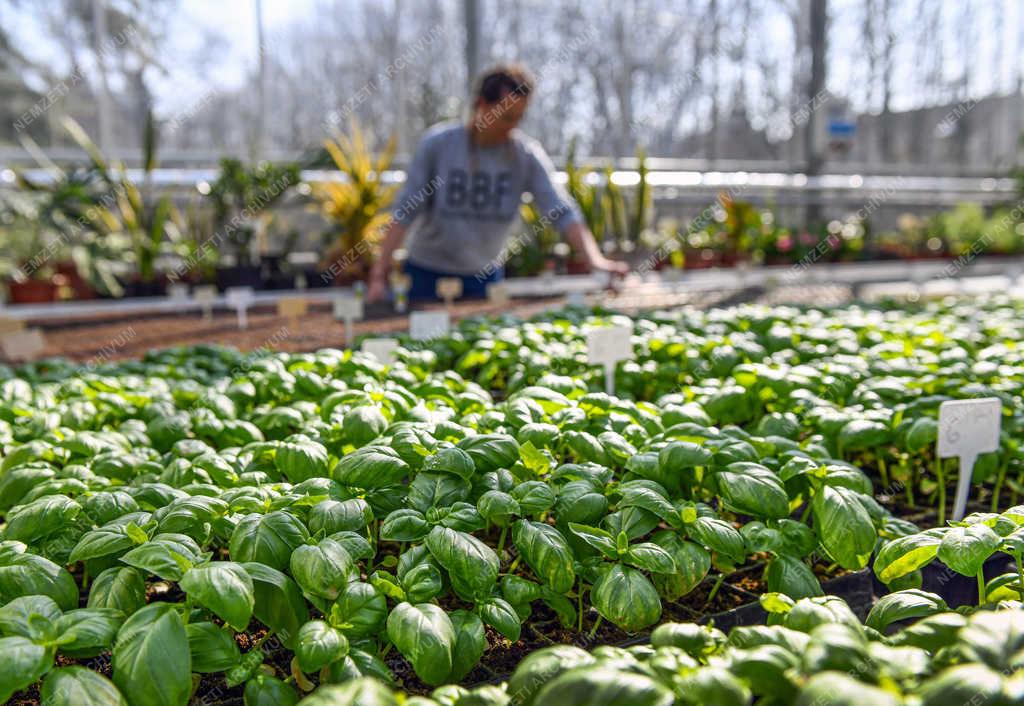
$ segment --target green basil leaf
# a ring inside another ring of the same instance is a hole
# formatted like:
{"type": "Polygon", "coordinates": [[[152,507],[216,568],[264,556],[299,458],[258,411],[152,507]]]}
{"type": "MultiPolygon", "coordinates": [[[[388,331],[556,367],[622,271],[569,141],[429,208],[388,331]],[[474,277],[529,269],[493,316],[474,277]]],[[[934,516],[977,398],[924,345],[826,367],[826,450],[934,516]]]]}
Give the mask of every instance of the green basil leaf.
{"type": "Polygon", "coordinates": [[[288,568],[291,554],[309,539],[309,533],[301,521],[292,514],[282,511],[273,511],[265,515],[251,514],[242,518],[231,535],[229,546],[229,555],[234,562],[258,562],[280,571],[288,568]]]}
{"type": "Polygon", "coordinates": [[[69,497],[62,495],[48,495],[12,509],[6,516],[6,525],[3,538],[28,543],[47,536],[72,523],[82,510],[81,506],[69,497]]]}
{"type": "Polygon", "coordinates": [[[489,596],[496,582],[500,567],[499,559],[494,551],[487,545],[472,535],[436,525],[426,537],[426,545],[434,558],[450,575],[453,589],[463,600],[477,600],[482,597],[489,596]]]}
{"type": "Polygon", "coordinates": [[[521,510],[519,504],[510,494],[494,490],[483,493],[477,502],[477,508],[481,515],[490,523],[503,527],[509,526],[513,518],[521,514],[521,510]]]}
{"type": "Polygon", "coordinates": [[[406,503],[410,508],[426,513],[435,508],[444,508],[465,500],[469,497],[472,487],[470,482],[460,477],[448,474],[421,472],[410,483],[406,503]]]}
{"type": "Polygon", "coordinates": [[[454,626],[445,611],[433,604],[420,604],[400,603],[392,611],[387,620],[387,636],[402,655],[409,660],[420,679],[431,685],[437,685],[446,681],[451,673],[453,664],[453,652],[456,641],[454,626]]]}
{"type": "Polygon", "coordinates": [[[607,558],[614,560],[619,557],[619,552],[615,540],[610,533],[602,529],[574,523],[569,523],[568,526],[571,531],[590,546],[597,550],[607,558]]]}
{"type": "Polygon", "coordinates": [[[808,682],[801,690],[796,702],[796,706],[813,706],[817,704],[828,704],[832,706],[899,706],[902,702],[894,695],[839,672],[824,672],[812,676],[808,682]]]}
{"type": "Polygon", "coordinates": [[[813,596],[821,595],[822,591],[819,581],[810,567],[799,558],[787,555],[778,555],[769,560],[765,573],[766,583],[770,592],[781,593],[795,599],[813,596]]]}
{"type": "Polygon", "coordinates": [[[39,680],[53,665],[53,652],[22,636],[0,637],[0,700],[5,702],[15,693],[22,690],[39,680]]]}
{"type": "Polygon", "coordinates": [[[507,692],[515,703],[525,706],[535,706],[538,702],[536,695],[550,682],[571,669],[594,663],[596,658],[581,648],[570,645],[557,645],[552,647],[543,648],[530,653],[522,660],[508,681],[507,692]]]}
{"type": "Polygon", "coordinates": [[[998,548],[1001,541],[999,535],[986,525],[978,523],[964,527],[950,527],[943,537],[937,552],[938,558],[951,569],[965,576],[975,576],[980,572],[984,563],[998,548]]]}
{"type": "Polygon", "coordinates": [[[245,631],[252,616],[255,600],[253,581],[242,565],[234,562],[221,562],[217,561],[197,566],[186,572],[180,581],[180,587],[197,603],[210,610],[238,632],[245,631]]]}
{"type": "Polygon", "coordinates": [[[441,594],[443,587],[443,578],[438,568],[432,564],[423,564],[411,568],[404,575],[401,580],[408,602],[426,602],[441,594]]]}
{"type": "Polygon", "coordinates": [[[279,472],[293,484],[312,478],[321,477],[328,475],[328,451],[322,444],[304,437],[293,437],[278,444],[274,458],[275,466],[279,472]]]}
{"type": "Polygon", "coordinates": [[[516,486],[509,492],[519,505],[521,515],[536,516],[548,510],[555,505],[556,499],[554,492],[546,483],[539,481],[527,481],[516,486]]]}
{"type": "Polygon", "coordinates": [[[740,564],[746,559],[746,548],[742,535],[729,523],[717,518],[701,516],[685,527],[692,538],[728,560],[733,564],[740,564]]]}
{"type": "Polygon", "coordinates": [[[392,449],[385,446],[365,446],[342,458],[332,472],[332,477],[343,485],[364,488],[379,488],[397,484],[409,474],[410,466],[392,449]]]}
{"type": "Polygon", "coordinates": [[[874,548],[877,538],[877,534],[870,517],[862,504],[858,501],[854,492],[842,487],[832,487],[825,485],[815,496],[812,502],[812,511],[815,522],[815,528],[823,546],[832,558],[845,569],[859,569],[865,566],[874,548]]]}
{"type": "Polygon", "coordinates": [[[520,638],[521,626],[519,616],[508,602],[501,598],[493,597],[478,604],[479,613],[484,623],[491,626],[510,641],[515,642],[520,638]]]}
{"type": "Polygon", "coordinates": [[[738,512],[756,517],[778,519],[786,517],[790,514],[789,499],[782,482],[776,474],[758,463],[739,462],[730,464],[723,470],[718,471],[715,475],[719,492],[725,503],[738,512]]]}
{"type": "Polygon", "coordinates": [[[329,615],[331,624],[341,630],[349,637],[363,637],[374,636],[382,629],[387,613],[387,605],[384,595],[371,584],[360,581],[353,581],[346,586],[331,608],[329,615]]]}
{"type": "MultiPolygon", "coordinates": [[[[632,706],[671,706],[674,702],[673,692],[649,676],[632,672],[621,671],[609,666],[584,666],[566,671],[548,682],[536,695],[533,704],[557,704],[561,706],[589,706],[593,704],[628,704],[632,706]]],[[[712,703],[704,700],[696,703],[712,703]]],[[[726,704],[722,701],[722,706],[732,706],[726,704]]]]}
{"type": "Polygon", "coordinates": [[[20,636],[39,642],[53,641],[57,635],[57,624],[63,612],[49,596],[32,595],[18,597],[0,607],[0,633],[11,636],[20,636]]]}
{"type": "Polygon", "coordinates": [[[998,672],[982,664],[961,664],[949,668],[923,686],[920,691],[921,703],[925,706],[958,706],[962,704],[1002,704],[1013,703],[1005,697],[1003,676],[998,672]]]}
{"type": "Polygon", "coordinates": [[[71,552],[68,560],[72,563],[92,559],[111,556],[116,558],[134,547],[135,543],[131,536],[122,527],[101,528],[84,533],[71,552]]]}
{"type": "Polygon", "coordinates": [[[622,558],[623,562],[627,563],[637,568],[654,573],[665,574],[673,574],[677,572],[677,567],[671,554],[656,544],[647,542],[631,545],[622,558]]]}
{"type": "Polygon", "coordinates": [[[231,632],[210,622],[199,622],[186,624],[186,630],[191,658],[191,670],[198,673],[215,673],[229,670],[237,665],[241,658],[240,650],[231,632]]]}
{"type": "Polygon", "coordinates": [[[106,608],[117,609],[126,616],[130,616],[146,604],[146,589],[145,576],[137,569],[126,566],[116,566],[105,570],[97,576],[90,586],[87,608],[106,608]]]}
{"type": "Polygon", "coordinates": [[[82,658],[95,657],[112,646],[119,629],[125,618],[121,611],[113,608],[85,608],[68,611],[57,621],[56,626],[61,642],[59,649],[61,653],[74,658],[82,658]]]}
{"type": "Polygon", "coordinates": [[[69,666],[53,670],[44,681],[40,694],[41,702],[50,706],[127,706],[127,702],[113,683],[99,673],[80,666],[69,666]]]}
{"type": "Polygon", "coordinates": [[[473,476],[476,470],[473,458],[463,449],[456,447],[448,447],[440,450],[436,453],[423,459],[423,471],[435,473],[448,473],[453,474],[468,481],[473,476]]]}
{"type": "Polygon", "coordinates": [[[562,534],[555,528],[543,523],[526,520],[520,520],[513,525],[513,543],[522,555],[527,564],[541,581],[557,593],[567,593],[575,582],[575,574],[572,551],[562,534]]]}
{"type": "Polygon", "coordinates": [[[374,520],[372,511],[364,499],[354,498],[345,501],[325,500],[312,507],[307,518],[307,524],[309,531],[315,535],[321,532],[328,535],[343,531],[361,531],[374,520]]]}
{"type": "Polygon", "coordinates": [[[131,566],[155,575],[165,580],[174,581],[180,581],[186,572],[192,568],[195,557],[181,544],[171,541],[155,539],[138,546],[121,556],[120,561],[131,566]]]}
{"type": "Polygon", "coordinates": [[[285,646],[291,649],[294,637],[300,627],[309,620],[309,612],[299,587],[293,580],[280,571],[256,562],[247,562],[241,565],[252,579],[254,596],[253,615],[279,637],[285,646]]]}
{"type": "Polygon", "coordinates": [[[482,474],[502,468],[511,468],[515,462],[519,459],[520,451],[519,445],[515,438],[506,434],[479,434],[462,439],[456,446],[467,454],[473,461],[477,473],[482,474]]]}
{"type": "Polygon", "coordinates": [[[881,632],[885,632],[892,623],[904,620],[929,616],[944,612],[948,610],[946,603],[940,596],[916,589],[908,589],[883,596],[872,607],[865,621],[865,625],[881,632]]]}
{"type": "Polygon", "coordinates": [[[2,552],[0,556],[0,604],[4,604],[20,596],[43,595],[50,597],[63,610],[69,610],[78,606],[79,600],[78,587],[70,573],[61,566],[46,558],[29,553],[2,552]]]}
{"type": "Polygon", "coordinates": [[[450,684],[462,681],[477,664],[482,656],[487,646],[486,636],[483,623],[477,615],[464,610],[455,610],[448,614],[454,631],[455,638],[452,651],[452,669],[447,680],[450,684]]]}
{"type": "Polygon", "coordinates": [[[342,632],[319,620],[314,620],[306,623],[297,633],[295,643],[295,655],[301,669],[305,672],[313,672],[330,663],[345,657],[348,653],[349,647],[348,640],[342,632]]]}
{"type": "Polygon", "coordinates": [[[387,541],[403,541],[407,542],[420,541],[430,532],[430,526],[421,512],[408,508],[396,510],[388,514],[383,523],[380,530],[380,539],[387,541]]]}
{"type": "Polygon", "coordinates": [[[873,568],[880,581],[889,584],[922,568],[933,561],[937,556],[939,547],[947,528],[942,528],[896,538],[883,545],[875,560],[873,568]]]}
{"type": "Polygon", "coordinates": [[[132,706],[179,706],[187,702],[192,691],[191,660],[187,632],[175,605],[167,603],[154,603],[141,609],[127,619],[119,631],[113,650],[113,680],[122,693],[130,694],[132,706]]]}
{"type": "Polygon", "coordinates": [[[349,581],[354,562],[340,542],[327,538],[315,545],[304,545],[295,550],[291,557],[290,564],[292,576],[304,592],[312,596],[333,600],[338,597],[342,589],[349,581]]]}
{"type": "Polygon", "coordinates": [[[624,630],[631,633],[637,632],[657,622],[661,618],[662,606],[656,590],[649,580],[637,570],[618,564],[613,564],[602,573],[592,589],[591,598],[594,606],[603,617],[624,630]]]}
{"type": "Polygon", "coordinates": [[[370,676],[349,680],[342,684],[333,684],[322,687],[302,701],[303,706],[399,706],[399,703],[392,691],[385,684],[370,676]]]}
{"type": "Polygon", "coordinates": [[[658,574],[653,575],[652,579],[661,596],[668,600],[673,601],[691,592],[703,581],[711,566],[711,556],[704,547],[679,537],[675,531],[665,530],[652,535],[652,541],[671,555],[676,567],[676,572],[670,575],[658,574]]]}

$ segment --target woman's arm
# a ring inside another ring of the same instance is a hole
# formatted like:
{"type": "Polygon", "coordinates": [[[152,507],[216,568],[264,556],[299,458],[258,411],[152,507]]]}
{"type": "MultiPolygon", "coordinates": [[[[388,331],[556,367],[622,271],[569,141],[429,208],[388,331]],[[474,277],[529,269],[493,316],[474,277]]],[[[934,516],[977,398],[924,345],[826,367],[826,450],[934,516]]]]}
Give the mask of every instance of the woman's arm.
{"type": "Polygon", "coordinates": [[[628,263],[609,259],[603,255],[593,235],[585,224],[581,222],[572,222],[564,230],[563,235],[568,243],[576,250],[582,254],[593,269],[623,276],[629,273],[630,269],[628,263]]]}
{"type": "Polygon", "coordinates": [[[370,272],[367,293],[367,302],[372,303],[383,300],[386,294],[388,286],[388,276],[393,260],[393,254],[404,242],[407,226],[393,219],[389,221],[380,244],[379,256],[375,261],[370,272]]]}
{"type": "Polygon", "coordinates": [[[527,148],[531,160],[530,189],[539,210],[546,219],[559,229],[566,240],[574,249],[582,254],[593,269],[623,276],[630,271],[627,263],[612,260],[604,256],[593,235],[584,222],[578,206],[569,194],[552,177],[555,168],[539,144],[531,142],[527,148]]]}

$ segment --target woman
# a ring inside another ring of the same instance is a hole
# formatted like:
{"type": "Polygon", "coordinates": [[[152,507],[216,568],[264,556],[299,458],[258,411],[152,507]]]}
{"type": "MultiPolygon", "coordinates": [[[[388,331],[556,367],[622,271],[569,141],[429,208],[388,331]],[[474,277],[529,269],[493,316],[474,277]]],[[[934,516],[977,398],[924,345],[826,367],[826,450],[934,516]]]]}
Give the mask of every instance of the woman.
{"type": "Polygon", "coordinates": [[[518,216],[523,193],[530,192],[544,222],[556,228],[595,270],[625,275],[629,265],[605,258],[582,219],[578,206],[553,179],[553,166],[540,144],[516,130],[524,115],[533,89],[533,78],[519,65],[502,65],[485,72],[477,82],[471,119],[467,125],[454,120],[431,127],[420,141],[381,244],[380,256],[371,271],[367,296],[370,302],[381,300],[386,294],[393,253],[409,238],[406,271],[411,279],[410,300],[434,298],[437,278],[461,277],[464,296],[483,296],[487,284],[502,279],[509,233],[518,216]]]}

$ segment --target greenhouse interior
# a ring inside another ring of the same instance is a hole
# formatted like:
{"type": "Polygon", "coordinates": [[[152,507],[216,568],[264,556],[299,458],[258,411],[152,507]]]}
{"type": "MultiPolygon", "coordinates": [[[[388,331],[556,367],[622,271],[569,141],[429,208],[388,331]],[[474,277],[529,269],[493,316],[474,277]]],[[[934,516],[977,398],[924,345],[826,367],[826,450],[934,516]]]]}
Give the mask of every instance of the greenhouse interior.
{"type": "Polygon", "coordinates": [[[1024,4],[1011,0],[1,0],[0,10],[0,702],[25,706],[1024,706],[1024,4]]]}

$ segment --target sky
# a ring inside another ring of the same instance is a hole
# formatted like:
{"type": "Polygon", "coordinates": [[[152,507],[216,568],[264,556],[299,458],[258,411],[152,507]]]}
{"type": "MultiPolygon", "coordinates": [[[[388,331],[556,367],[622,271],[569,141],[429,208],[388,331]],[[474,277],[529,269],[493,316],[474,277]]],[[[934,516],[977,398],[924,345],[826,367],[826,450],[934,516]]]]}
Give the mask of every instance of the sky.
{"type": "MultiPolygon", "coordinates": [[[[180,0],[180,7],[172,19],[169,43],[162,58],[168,70],[167,75],[150,76],[158,113],[166,115],[188,110],[191,101],[206,92],[237,87],[257,63],[258,49],[255,8],[256,0],[180,0]],[[225,45],[212,52],[207,42],[211,32],[221,35],[225,45]],[[208,55],[215,57],[206,71],[197,71],[196,66],[208,55]]],[[[1024,39],[1024,0],[970,0],[978,3],[979,12],[988,12],[999,3],[1003,3],[1004,21],[1002,38],[980,37],[977,51],[986,56],[995,56],[1001,46],[1003,51],[1002,69],[996,76],[979,76],[979,94],[989,93],[993,86],[1011,86],[1014,75],[1014,57],[1022,56],[1021,43],[1024,39]]],[[[850,76],[865,59],[857,44],[857,33],[846,28],[843,18],[850,15],[850,9],[864,0],[830,0],[830,12],[834,20],[831,40],[835,48],[830,67],[830,86],[847,86],[850,76]]],[[[13,25],[15,37],[22,48],[35,58],[50,59],[61,56],[59,50],[47,37],[37,18],[32,15],[32,2],[14,8],[0,0],[0,22],[13,25]]],[[[275,33],[291,21],[309,17],[318,10],[318,0],[262,0],[265,33],[271,41],[275,33]]],[[[897,57],[897,74],[915,70],[906,57],[897,57]]],[[[781,24],[776,30],[783,36],[787,29],[781,24]]],[[[912,107],[898,104],[897,109],[912,107]]]]}

